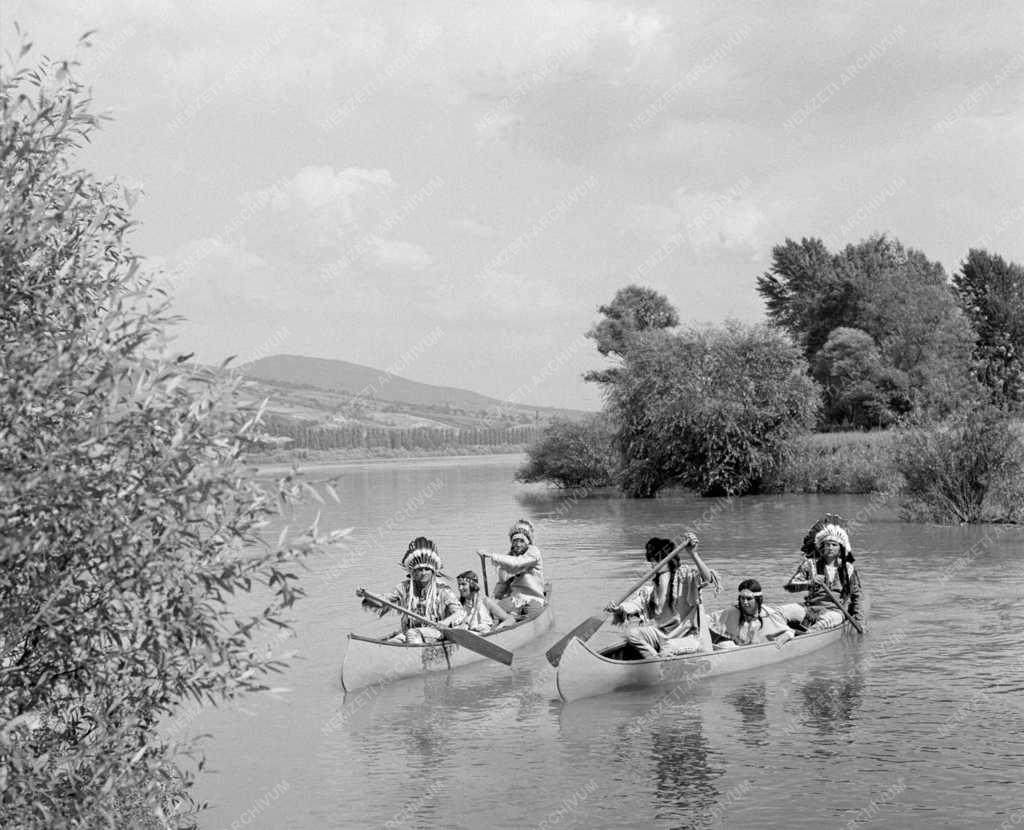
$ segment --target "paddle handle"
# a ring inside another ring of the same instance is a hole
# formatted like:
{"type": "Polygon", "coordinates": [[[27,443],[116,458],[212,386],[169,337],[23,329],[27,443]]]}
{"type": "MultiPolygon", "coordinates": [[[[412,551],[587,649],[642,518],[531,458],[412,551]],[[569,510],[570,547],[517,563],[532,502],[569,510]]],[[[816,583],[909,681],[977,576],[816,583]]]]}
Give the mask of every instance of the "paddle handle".
{"type": "Polygon", "coordinates": [[[389,601],[361,588],[361,592],[357,592],[358,596],[368,598],[379,604],[387,607],[431,627],[439,627],[439,623],[428,618],[389,601]]]}
{"type": "Polygon", "coordinates": [[[477,553],[480,559],[485,597],[490,595],[488,580],[488,575],[486,561],[486,555],[482,553],[477,553]]]}

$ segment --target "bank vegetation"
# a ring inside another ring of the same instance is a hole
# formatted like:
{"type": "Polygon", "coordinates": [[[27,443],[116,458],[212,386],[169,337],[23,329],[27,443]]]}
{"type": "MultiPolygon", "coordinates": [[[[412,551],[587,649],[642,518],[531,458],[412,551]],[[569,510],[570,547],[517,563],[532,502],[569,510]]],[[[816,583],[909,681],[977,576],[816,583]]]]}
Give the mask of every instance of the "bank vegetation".
{"type": "Polygon", "coordinates": [[[765,302],[766,320],[758,325],[730,321],[702,327],[684,325],[668,298],[649,288],[632,284],[619,291],[587,333],[609,364],[586,377],[601,387],[605,404],[600,420],[552,428],[531,446],[519,479],[572,487],[605,480],[631,497],[651,497],[667,486],[682,486],[706,496],[769,493],[897,493],[906,519],[948,523],[1024,521],[1024,447],[1018,422],[1024,402],[1024,268],[985,250],[971,249],[951,280],[939,263],[883,234],[832,252],[818,239],[788,240],[774,249],[772,270],[756,278],[755,288],[765,302]]]}

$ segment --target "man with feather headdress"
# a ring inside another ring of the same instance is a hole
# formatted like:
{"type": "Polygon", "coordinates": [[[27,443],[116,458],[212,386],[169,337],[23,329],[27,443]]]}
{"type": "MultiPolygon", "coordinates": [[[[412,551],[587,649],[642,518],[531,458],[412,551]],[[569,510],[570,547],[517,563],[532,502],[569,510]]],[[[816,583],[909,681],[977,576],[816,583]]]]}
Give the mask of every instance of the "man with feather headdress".
{"type": "Polygon", "coordinates": [[[828,514],[813,525],[804,540],[803,551],[807,557],[784,587],[789,592],[808,591],[803,604],[790,603],[779,607],[789,621],[806,623],[812,632],[836,627],[844,621],[844,614],[829,595],[829,590],[844,603],[848,614],[863,627],[862,607],[862,592],[859,575],[853,564],[854,560],[848,532],[842,517],[835,514],[828,514]]]}
{"type": "MultiPolygon", "coordinates": [[[[385,599],[412,612],[436,622],[436,626],[427,626],[403,615],[401,621],[401,630],[391,637],[390,641],[411,643],[436,642],[442,640],[441,628],[458,626],[466,615],[458,596],[452,587],[439,579],[437,575],[441,570],[441,561],[435,543],[425,537],[418,537],[410,542],[401,564],[407,569],[407,576],[385,599]]],[[[363,597],[363,608],[370,610],[376,610],[381,617],[390,610],[387,606],[380,607],[373,599],[363,596],[363,589],[358,589],[356,594],[363,597]]]]}

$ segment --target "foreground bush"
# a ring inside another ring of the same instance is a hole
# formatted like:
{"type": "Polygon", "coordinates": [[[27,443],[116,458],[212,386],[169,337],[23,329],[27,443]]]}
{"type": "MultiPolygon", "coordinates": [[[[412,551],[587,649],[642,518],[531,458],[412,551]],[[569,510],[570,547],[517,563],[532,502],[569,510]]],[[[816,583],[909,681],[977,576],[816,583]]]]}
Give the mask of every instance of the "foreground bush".
{"type": "Polygon", "coordinates": [[[1004,413],[992,406],[963,413],[943,425],[903,433],[894,448],[897,467],[905,480],[903,510],[905,517],[914,520],[944,523],[973,523],[987,521],[1018,521],[1024,518],[1024,445],[1004,413]]]}
{"type": "Polygon", "coordinates": [[[0,268],[0,558],[0,828],[192,827],[191,774],[179,747],[158,735],[156,724],[187,700],[209,704],[264,687],[263,677],[284,664],[253,642],[263,630],[285,625],[281,615],[301,593],[295,583],[294,560],[317,545],[313,530],[289,542],[265,545],[259,533],[292,485],[270,494],[242,476],[238,458],[254,426],[235,410],[230,391],[206,373],[190,372],[184,359],[159,359],[164,317],[125,240],[130,224],[123,191],[72,168],[71,158],[98,125],[86,97],[63,64],[47,63],[39,70],[0,75],[0,268]],[[227,600],[258,585],[264,598],[256,613],[235,614],[227,600]]]}
{"type": "Polygon", "coordinates": [[[547,427],[539,440],[527,448],[528,461],[517,471],[516,479],[526,482],[547,481],[563,488],[608,486],[614,483],[612,434],[602,417],[583,422],[557,420],[547,427]]]}

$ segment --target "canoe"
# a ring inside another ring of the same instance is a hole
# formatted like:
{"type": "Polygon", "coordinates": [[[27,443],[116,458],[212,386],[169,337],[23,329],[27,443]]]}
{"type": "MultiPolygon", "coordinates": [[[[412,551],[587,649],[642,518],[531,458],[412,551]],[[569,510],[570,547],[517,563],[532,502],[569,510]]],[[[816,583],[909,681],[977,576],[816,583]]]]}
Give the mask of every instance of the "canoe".
{"type": "MultiPolygon", "coordinates": [[[[450,671],[465,665],[488,659],[479,654],[452,643],[412,644],[387,642],[379,638],[350,633],[341,673],[342,686],[347,691],[385,684],[395,680],[435,672],[450,671]]],[[[551,607],[551,586],[546,585],[547,605],[537,617],[481,636],[485,639],[513,652],[548,631],[554,624],[554,616],[551,607]]]]}
{"type": "Polygon", "coordinates": [[[596,651],[578,638],[573,638],[562,655],[556,674],[557,692],[565,702],[635,688],[678,684],[691,685],[708,677],[758,668],[804,656],[837,644],[842,640],[860,636],[849,622],[844,622],[841,626],[823,631],[800,633],[781,647],[768,643],[732,647],[707,653],[695,653],[661,658],[628,660],[620,658],[626,641],[596,651]]]}

